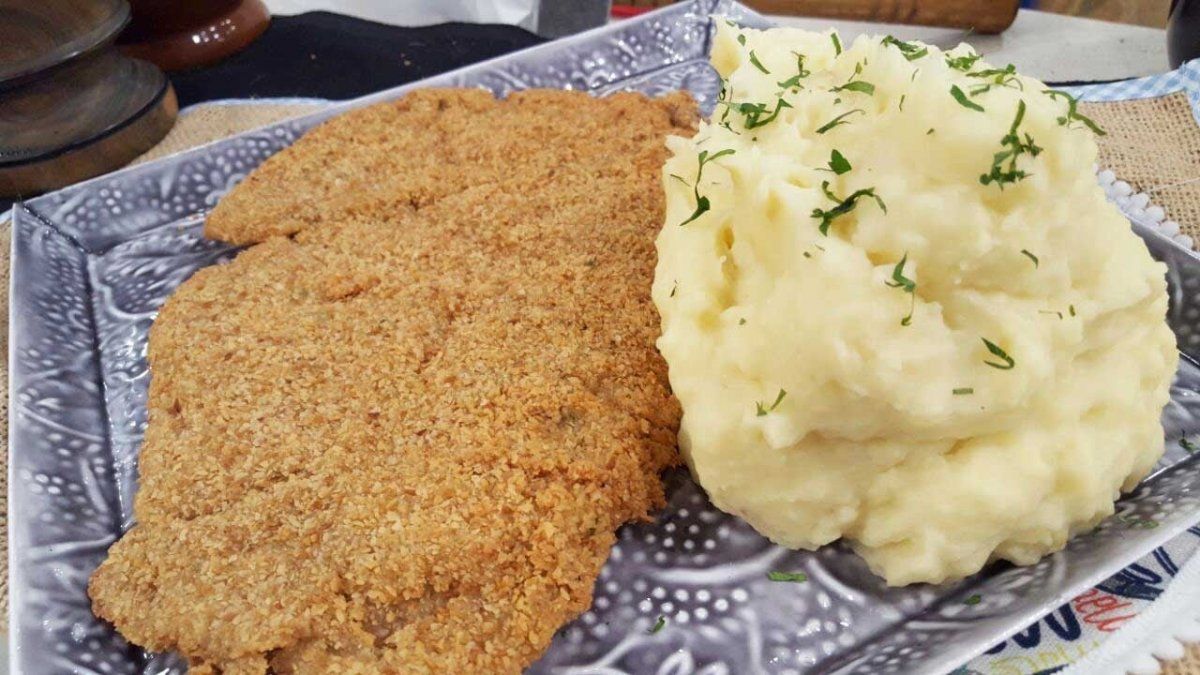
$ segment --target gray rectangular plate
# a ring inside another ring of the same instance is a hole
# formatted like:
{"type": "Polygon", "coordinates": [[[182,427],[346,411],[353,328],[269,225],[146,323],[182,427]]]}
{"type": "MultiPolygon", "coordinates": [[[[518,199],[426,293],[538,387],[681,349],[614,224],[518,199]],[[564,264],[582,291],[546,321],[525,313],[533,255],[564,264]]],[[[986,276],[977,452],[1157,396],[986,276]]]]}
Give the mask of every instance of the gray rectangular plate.
{"type": "MultiPolygon", "coordinates": [[[[201,237],[203,219],[219,198],[256,166],[319,122],[346,109],[395,98],[418,86],[484,87],[500,95],[527,87],[571,88],[602,94],[627,89],[655,95],[679,88],[691,90],[708,110],[714,105],[719,80],[706,62],[712,12],[760,27],[764,19],[727,0],[692,0],[655,13],[344,104],[46,195],[14,209],[11,338],[10,572],[12,672],[28,674],[178,672],[183,666],[171,655],[146,655],[92,615],[85,582],[108,548],[133,521],[132,497],[137,485],[137,456],[145,421],[147,331],[166,296],[196,270],[232,257],[237,250],[201,237]]],[[[671,503],[656,523],[625,527],[597,583],[594,607],[558,634],[545,657],[530,669],[537,673],[658,673],[931,672],[951,669],[1179,533],[1200,518],[1200,457],[1190,457],[1176,445],[1181,434],[1198,431],[1200,369],[1185,357],[1164,420],[1168,452],[1155,474],[1118,506],[1121,515],[1159,523],[1152,529],[1131,528],[1115,518],[1031,568],[996,566],[960,585],[887,589],[848,551],[836,545],[811,553],[776,548],[738,520],[715,510],[683,472],[668,476],[671,503]],[[764,572],[780,568],[806,570],[810,583],[770,586],[764,572]],[[646,629],[660,616],[668,617],[667,628],[651,635],[646,629]],[[970,606],[961,600],[975,593],[984,600],[970,606]]],[[[1187,356],[1196,355],[1200,334],[1200,259],[1150,227],[1134,222],[1155,256],[1170,265],[1171,323],[1187,356]]]]}

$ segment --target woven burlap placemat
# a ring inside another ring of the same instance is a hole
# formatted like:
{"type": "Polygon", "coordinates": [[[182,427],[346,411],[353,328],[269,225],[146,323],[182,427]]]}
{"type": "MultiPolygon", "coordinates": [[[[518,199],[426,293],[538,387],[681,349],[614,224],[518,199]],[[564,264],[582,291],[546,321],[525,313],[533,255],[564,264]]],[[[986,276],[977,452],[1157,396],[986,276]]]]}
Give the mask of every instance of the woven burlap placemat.
{"type": "MultiPolygon", "coordinates": [[[[1182,231],[1200,242],[1200,133],[1185,95],[1178,93],[1158,98],[1133,101],[1081,104],[1081,110],[1110,132],[1099,139],[1101,166],[1111,169],[1138,191],[1148,192],[1153,202],[1166,209],[1167,217],[1178,222],[1182,231]]],[[[135,162],[144,162],[207,143],[243,131],[315,110],[320,104],[212,104],[195,108],[180,117],[174,129],[156,146],[135,162]]],[[[10,227],[6,219],[0,226],[0,328],[3,353],[7,353],[8,325],[8,286],[10,246],[10,227]]],[[[1200,643],[1189,647],[1183,659],[1164,665],[1164,675],[1200,675],[1200,643]]],[[[0,482],[7,494],[7,397],[0,397],[0,462],[0,482]]],[[[0,627],[7,632],[7,550],[0,557],[0,627]]],[[[7,359],[0,368],[0,384],[7,392],[7,359]]],[[[7,528],[7,501],[0,503],[0,522],[7,528]]],[[[6,536],[2,545],[7,548],[6,536]]]]}

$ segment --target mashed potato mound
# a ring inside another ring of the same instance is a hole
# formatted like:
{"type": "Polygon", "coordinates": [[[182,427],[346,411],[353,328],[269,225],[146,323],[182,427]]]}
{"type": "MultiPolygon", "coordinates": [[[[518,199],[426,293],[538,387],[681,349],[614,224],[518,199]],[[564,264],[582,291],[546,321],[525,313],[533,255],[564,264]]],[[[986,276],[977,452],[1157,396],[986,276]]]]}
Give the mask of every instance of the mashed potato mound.
{"type": "Polygon", "coordinates": [[[1164,449],[1160,417],[1177,360],[1174,337],[1164,321],[1167,304],[1163,265],[1157,263],[1095,182],[1095,128],[1063,93],[978,59],[965,45],[946,53],[924,44],[863,37],[843,46],[836,34],[783,29],[758,31],[719,26],[711,59],[725,81],[720,105],[694,138],[672,138],[663,177],[668,203],[653,291],[664,329],[659,344],[684,411],[679,441],[695,475],[718,507],[743,518],[772,540],[789,547],[813,548],[845,537],[888,583],[937,582],[972,574],[994,558],[1030,564],[1113,512],[1113,500],[1147,474],[1164,449]]]}

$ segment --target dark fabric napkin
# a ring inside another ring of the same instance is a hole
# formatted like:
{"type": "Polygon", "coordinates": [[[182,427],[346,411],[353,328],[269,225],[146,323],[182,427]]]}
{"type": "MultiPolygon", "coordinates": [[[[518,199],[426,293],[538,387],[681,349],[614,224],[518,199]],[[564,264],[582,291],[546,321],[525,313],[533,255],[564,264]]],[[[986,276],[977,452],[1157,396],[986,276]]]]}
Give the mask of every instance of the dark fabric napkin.
{"type": "Polygon", "coordinates": [[[543,38],[514,26],[449,23],[417,28],[393,26],[326,12],[313,12],[299,15],[275,17],[264,35],[244,50],[215,65],[191,71],[169,74],[182,107],[200,102],[224,98],[305,97],[348,99],[427,77],[544,42],[543,38]]]}

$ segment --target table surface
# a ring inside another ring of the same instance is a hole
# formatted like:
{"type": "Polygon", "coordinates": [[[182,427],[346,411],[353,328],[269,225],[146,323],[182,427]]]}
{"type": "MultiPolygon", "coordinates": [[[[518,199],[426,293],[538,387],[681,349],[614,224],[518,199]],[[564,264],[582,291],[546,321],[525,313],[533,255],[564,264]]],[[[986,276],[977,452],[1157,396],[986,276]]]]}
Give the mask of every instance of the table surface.
{"type": "MultiPolygon", "coordinates": [[[[891,34],[901,39],[917,39],[944,47],[951,47],[962,41],[968,42],[995,64],[1014,63],[1022,73],[1055,83],[1109,81],[1161,73],[1169,69],[1164,30],[1021,9],[1013,26],[1001,35],[971,35],[962,30],[794,17],[772,17],[780,24],[820,30],[832,26],[851,38],[862,33],[891,34]]],[[[416,0],[400,3],[393,0],[265,0],[275,14],[290,14],[315,10],[335,11],[385,23],[415,25],[455,19],[468,20],[482,10],[486,21],[502,20],[527,26],[533,0],[494,0],[488,4],[470,0],[416,0]],[[487,10],[476,9],[480,5],[489,5],[487,10]]]]}

